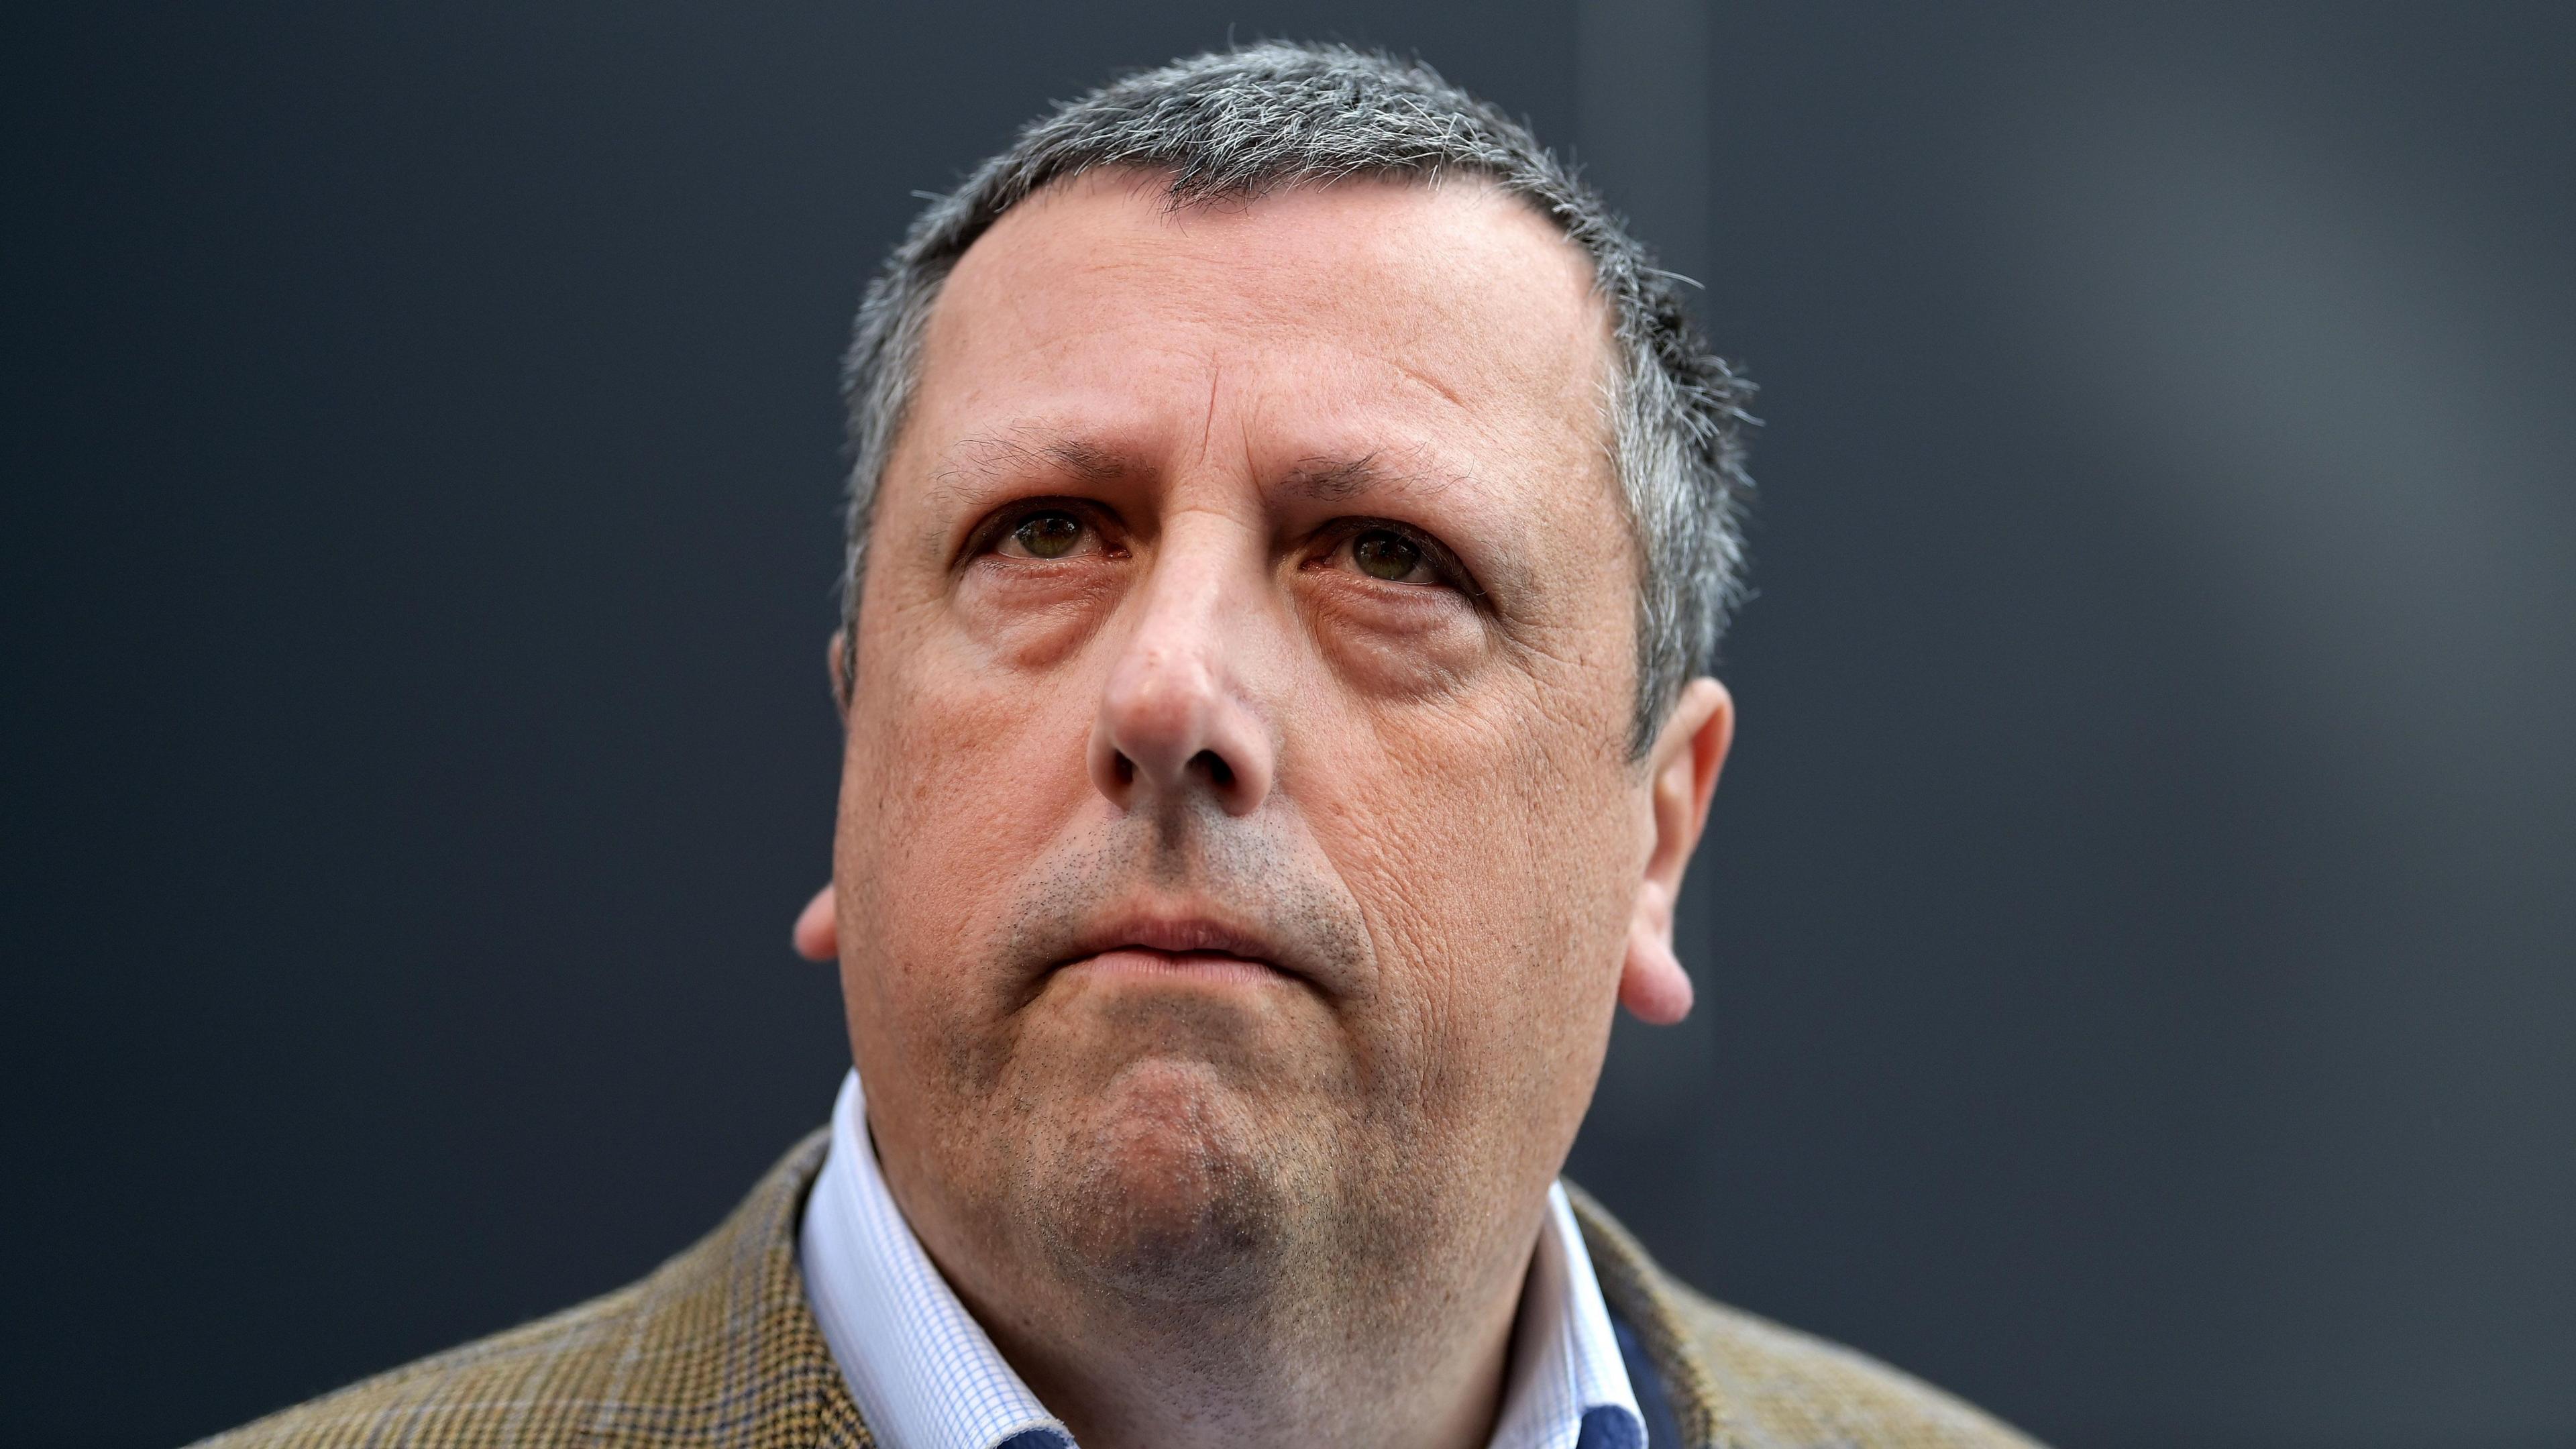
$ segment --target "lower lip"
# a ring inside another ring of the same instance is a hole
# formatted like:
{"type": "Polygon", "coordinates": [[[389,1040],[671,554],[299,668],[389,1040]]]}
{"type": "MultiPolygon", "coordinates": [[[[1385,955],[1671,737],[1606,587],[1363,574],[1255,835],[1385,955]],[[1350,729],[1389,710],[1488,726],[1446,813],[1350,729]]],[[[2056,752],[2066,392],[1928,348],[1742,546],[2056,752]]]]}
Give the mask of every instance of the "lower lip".
{"type": "Polygon", "coordinates": [[[1174,952],[1143,948],[1119,948],[1068,964],[1065,971],[1087,976],[1108,976],[1160,980],[1255,985],[1282,983],[1290,979],[1285,973],[1263,962],[1221,953],[1203,952],[1174,952]]]}

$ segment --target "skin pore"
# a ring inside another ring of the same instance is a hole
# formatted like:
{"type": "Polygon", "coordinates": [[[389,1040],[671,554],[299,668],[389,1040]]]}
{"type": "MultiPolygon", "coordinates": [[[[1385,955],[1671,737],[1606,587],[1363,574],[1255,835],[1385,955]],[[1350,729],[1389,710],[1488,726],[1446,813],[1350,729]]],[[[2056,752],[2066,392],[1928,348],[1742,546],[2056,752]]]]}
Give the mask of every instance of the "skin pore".
{"type": "Polygon", "coordinates": [[[881,485],[862,593],[832,887],[797,925],[799,949],[839,961],[853,1049],[885,1178],[926,1249],[1007,1357],[1087,1448],[1321,1444],[1472,1449],[1492,1430],[1515,1311],[1551,1184],[1594,1089],[1615,1005],[1677,1021],[1691,994],[1671,947],[1672,906],[1732,732],[1731,705],[1713,679],[1690,683],[1641,762],[1628,752],[1638,563],[1604,442],[1607,325],[1583,255],[1525,204],[1477,182],[1353,181],[1174,211],[1157,176],[1109,171],[1062,183],[1013,208],[962,258],[931,315],[919,388],[881,485]]]}

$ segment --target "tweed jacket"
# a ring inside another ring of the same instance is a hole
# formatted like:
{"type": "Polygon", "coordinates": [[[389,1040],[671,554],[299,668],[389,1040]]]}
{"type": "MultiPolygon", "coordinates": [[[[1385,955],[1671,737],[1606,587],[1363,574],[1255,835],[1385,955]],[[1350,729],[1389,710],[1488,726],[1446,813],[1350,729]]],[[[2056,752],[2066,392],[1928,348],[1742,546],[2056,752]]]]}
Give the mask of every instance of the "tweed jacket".
{"type": "MultiPolygon", "coordinates": [[[[797,1253],[798,1220],[830,1135],[819,1130],[791,1150],[720,1227],[640,1281],[583,1305],[379,1375],[202,1442],[198,1449],[872,1449],[876,1442],[852,1401],[805,1297],[797,1253]]],[[[1660,1374],[1684,1442],[1693,1449],[2031,1449],[2030,1441],[1973,1408],[1859,1354],[1713,1303],[1664,1273],[1600,1206],[1578,1192],[1571,1196],[1606,1299],[1635,1328],[1660,1374]]]]}

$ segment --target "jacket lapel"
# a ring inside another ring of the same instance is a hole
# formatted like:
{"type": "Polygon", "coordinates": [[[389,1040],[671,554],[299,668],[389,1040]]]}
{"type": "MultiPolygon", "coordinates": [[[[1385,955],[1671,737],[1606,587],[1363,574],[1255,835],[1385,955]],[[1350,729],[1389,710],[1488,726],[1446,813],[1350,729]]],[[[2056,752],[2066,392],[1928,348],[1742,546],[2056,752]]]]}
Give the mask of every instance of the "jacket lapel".
{"type": "Polygon", "coordinates": [[[1570,1182],[1565,1184],[1604,1296],[1613,1312],[1633,1328],[1658,1376],[1684,1443],[1690,1449],[1710,1449],[1730,1442],[1722,1399],[1694,1336],[1682,1320],[1665,1275],[1639,1242],[1594,1199],[1570,1182]]]}
{"type": "Polygon", "coordinates": [[[664,1351],[683,1356],[711,1346],[722,1360],[688,1376],[697,1404],[657,1404],[654,1411],[595,1435],[593,1443],[660,1449],[872,1449],[876,1442],[850,1397],[805,1295],[797,1251],[799,1221],[829,1141],[828,1129],[805,1137],[779,1161],[719,1228],[643,1282],[634,1351],[646,1361],[664,1351]]]}

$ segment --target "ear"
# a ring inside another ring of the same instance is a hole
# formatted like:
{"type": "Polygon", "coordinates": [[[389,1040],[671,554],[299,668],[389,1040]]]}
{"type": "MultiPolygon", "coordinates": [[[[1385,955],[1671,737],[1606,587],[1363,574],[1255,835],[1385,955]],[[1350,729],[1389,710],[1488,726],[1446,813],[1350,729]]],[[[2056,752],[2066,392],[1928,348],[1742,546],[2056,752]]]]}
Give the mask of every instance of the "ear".
{"type": "Polygon", "coordinates": [[[846,713],[849,684],[846,674],[849,662],[847,654],[847,628],[834,631],[827,642],[827,669],[836,713],[846,713]]]}
{"type": "Polygon", "coordinates": [[[795,951],[809,961],[828,962],[838,959],[838,950],[835,888],[828,884],[803,909],[792,928],[791,937],[795,951]]]}
{"type": "MultiPolygon", "coordinates": [[[[827,962],[836,960],[838,955],[836,903],[834,886],[827,884],[805,906],[792,927],[791,938],[796,953],[810,961],[827,962]]],[[[845,696],[845,631],[835,631],[827,642],[827,668],[837,712],[845,696]]]]}
{"type": "Polygon", "coordinates": [[[1619,988],[1619,1000],[1633,1015],[1650,1024],[1669,1025],[1685,1018],[1693,1002],[1693,984],[1678,959],[1673,942],[1674,914],[1684,872],[1705,825],[1711,798],[1732,739],[1734,716],[1729,692],[1713,677],[1689,681],[1650,750],[1645,830],[1651,835],[1634,905],[1619,988]]]}

